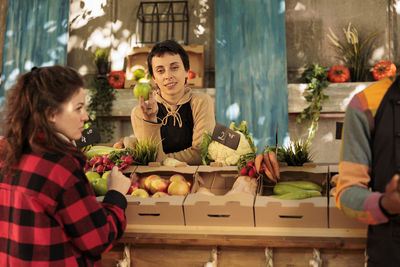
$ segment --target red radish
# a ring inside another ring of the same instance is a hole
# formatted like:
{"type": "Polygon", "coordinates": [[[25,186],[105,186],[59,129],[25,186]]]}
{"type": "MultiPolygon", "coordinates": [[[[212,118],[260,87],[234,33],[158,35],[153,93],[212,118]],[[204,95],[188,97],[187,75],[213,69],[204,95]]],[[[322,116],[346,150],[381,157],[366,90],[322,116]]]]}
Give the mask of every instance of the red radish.
{"type": "Polygon", "coordinates": [[[243,176],[247,176],[248,174],[248,169],[245,167],[243,167],[240,171],[240,175],[243,176]]]}
{"type": "Polygon", "coordinates": [[[125,159],[125,163],[128,163],[126,164],[131,165],[133,162],[134,161],[132,156],[127,156],[125,159]]]}
{"type": "Polygon", "coordinates": [[[104,164],[103,163],[103,158],[101,157],[96,157],[96,161],[95,164],[100,165],[104,164]]]}
{"type": "Polygon", "coordinates": [[[254,170],[253,168],[249,170],[248,176],[252,178],[253,178],[257,175],[256,174],[255,168],[254,170]]]}
{"type": "Polygon", "coordinates": [[[100,173],[104,172],[105,168],[103,165],[99,165],[96,170],[99,174],[100,173]]]}
{"type": "Polygon", "coordinates": [[[103,159],[103,164],[107,165],[111,163],[111,159],[107,157],[103,159]]]}
{"type": "Polygon", "coordinates": [[[89,162],[89,166],[92,167],[94,166],[96,162],[96,157],[95,159],[94,157],[90,159],[89,162]]]}
{"type": "Polygon", "coordinates": [[[254,166],[254,162],[252,161],[248,161],[246,165],[246,167],[251,168],[254,166]]]}

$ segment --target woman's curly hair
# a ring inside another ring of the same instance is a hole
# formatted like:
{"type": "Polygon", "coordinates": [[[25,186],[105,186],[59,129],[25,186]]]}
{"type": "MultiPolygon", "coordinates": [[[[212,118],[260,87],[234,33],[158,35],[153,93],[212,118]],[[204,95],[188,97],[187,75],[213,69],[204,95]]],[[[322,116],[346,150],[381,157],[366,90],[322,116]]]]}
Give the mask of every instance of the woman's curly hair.
{"type": "Polygon", "coordinates": [[[2,175],[11,175],[14,167],[18,164],[20,159],[24,152],[29,151],[36,153],[60,153],[64,154],[69,153],[75,156],[82,156],[81,152],[57,136],[54,126],[49,120],[50,115],[59,112],[62,104],[70,100],[73,95],[77,93],[84,85],[83,79],[76,71],[69,67],[57,66],[34,68],[29,72],[19,76],[15,85],[7,91],[6,109],[3,124],[4,139],[0,141],[2,144],[2,150],[0,154],[0,159],[2,166],[2,175]]]}

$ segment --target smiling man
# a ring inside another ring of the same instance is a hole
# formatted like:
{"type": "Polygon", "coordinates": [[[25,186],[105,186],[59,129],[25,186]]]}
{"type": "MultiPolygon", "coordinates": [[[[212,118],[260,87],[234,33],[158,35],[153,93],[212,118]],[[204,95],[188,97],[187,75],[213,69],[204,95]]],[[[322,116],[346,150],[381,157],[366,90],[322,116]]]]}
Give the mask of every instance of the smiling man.
{"type": "Polygon", "coordinates": [[[177,42],[170,40],[166,40],[155,45],[148,56],[148,62],[149,72],[158,87],[156,91],[151,93],[147,101],[140,97],[138,106],[133,109],[131,115],[131,120],[134,133],[139,140],[149,138],[153,138],[157,142],[163,142],[159,148],[157,161],[161,161],[168,157],[183,161],[193,165],[197,165],[201,164],[201,151],[200,144],[204,131],[213,131],[215,124],[215,114],[213,101],[209,95],[193,93],[191,89],[186,87],[186,83],[190,68],[188,55],[184,49],[177,42]]]}

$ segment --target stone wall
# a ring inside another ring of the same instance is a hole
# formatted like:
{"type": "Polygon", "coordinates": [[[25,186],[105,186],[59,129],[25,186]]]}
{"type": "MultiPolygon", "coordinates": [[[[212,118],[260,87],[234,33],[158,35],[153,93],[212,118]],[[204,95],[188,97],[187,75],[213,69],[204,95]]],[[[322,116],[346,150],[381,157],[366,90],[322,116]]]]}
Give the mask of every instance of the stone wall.
{"type": "Polygon", "coordinates": [[[311,63],[318,63],[326,67],[339,64],[341,63],[337,56],[339,56],[327,36],[330,28],[342,42],[346,42],[342,29],[347,28],[349,23],[356,27],[360,37],[364,39],[369,35],[375,32],[379,33],[373,42],[372,56],[368,64],[371,66],[384,59],[400,63],[399,52],[400,52],[399,43],[398,21],[400,9],[400,1],[396,0],[364,0],[342,1],[320,0],[306,0],[302,1],[292,0],[286,0],[286,31],[288,74],[289,83],[298,81],[298,78],[305,65],[311,63]]]}
{"type": "MultiPolygon", "coordinates": [[[[141,37],[136,34],[141,32],[136,27],[142,25],[136,21],[138,8],[140,1],[113,0],[92,1],[90,0],[72,0],[70,11],[70,27],[67,59],[68,65],[73,67],[79,70],[81,74],[88,75],[95,74],[96,70],[93,60],[93,52],[99,47],[108,47],[112,49],[111,53],[112,65],[112,70],[122,70],[124,67],[124,58],[131,50],[132,46],[139,46],[141,37]]],[[[214,86],[214,8],[212,0],[206,0],[198,1],[190,0],[188,3],[189,19],[188,34],[188,44],[203,44],[205,48],[204,62],[205,74],[204,87],[214,86]]],[[[164,39],[162,30],[160,30],[160,40],[164,39]]],[[[163,8],[167,5],[159,5],[163,8]]],[[[166,10],[158,10],[162,13],[166,10]]],[[[160,0],[164,2],[170,2],[165,0],[160,0]]],[[[180,22],[175,24],[179,26],[180,22]]]]}
{"type": "MultiPolygon", "coordinates": [[[[371,66],[379,60],[388,59],[400,64],[400,39],[399,24],[400,0],[356,0],[352,1],[306,0],[300,2],[296,0],[286,0],[286,35],[288,78],[289,83],[297,82],[304,65],[310,63],[318,63],[328,67],[338,63],[337,54],[326,35],[331,27],[338,37],[343,38],[342,30],[351,22],[357,29],[361,37],[374,32],[380,32],[373,46],[374,50],[370,63],[371,66]]],[[[67,64],[80,70],[83,75],[95,74],[95,69],[92,52],[98,47],[113,47],[113,68],[118,69],[123,68],[124,56],[136,42],[136,14],[140,1],[112,0],[101,0],[97,1],[83,0],[71,0],[70,17],[70,36],[68,47],[67,64]]],[[[214,87],[214,0],[189,0],[189,43],[201,44],[205,45],[205,87],[214,87]]],[[[3,59],[3,48],[6,25],[7,4],[9,0],[1,0],[0,5],[0,59],[3,59]]]]}

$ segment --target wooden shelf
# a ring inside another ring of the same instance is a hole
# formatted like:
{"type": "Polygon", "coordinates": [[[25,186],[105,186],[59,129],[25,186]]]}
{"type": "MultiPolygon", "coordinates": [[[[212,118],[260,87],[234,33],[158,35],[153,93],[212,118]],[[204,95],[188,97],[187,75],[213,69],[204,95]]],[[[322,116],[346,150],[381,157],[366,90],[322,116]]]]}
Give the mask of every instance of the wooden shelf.
{"type": "MultiPolygon", "coordinates": [[[[322,111],[320,115],[321,118],[343,118],[347,106],[353,95],[370,85],[373,82],[361,82],[359,83],[332,83],[325,89],[325,93],[330,97],[328,102],[324,103],[322,111]]],[[[132,108],[138,105],[138,100],[135,98],[131,89],[115,89],[116,95],[112,112],[112,117],[121,120],[129,120],[132,108]]],[[[293,117],[302,112],[308,105],[303,96],[305,88],[307,88],[307,84],[288,84],[287,88],[288,92],[288,108],[289,116],[293,117]]],[[[209,94],[215,101],[216,92],[216,88],[202,88],[198,89],[193,89],[194,92],[201,92],[209,94]]],[[[86,88],[86,95],[90,94],[86,88]]]]}
{"type": "Polygon", "coordinates": [[[135,244],[153,244],[176,245],[218,246],[249,247],[311,247],[337,249],[361,249],[365,248],[366,240],[366,230],[360,229],[339,229],[295,228],[265,228],[229,227],[191,226],[172,226],[128,225],[125,233],[119,242],[127,242],[135,244]]]}

